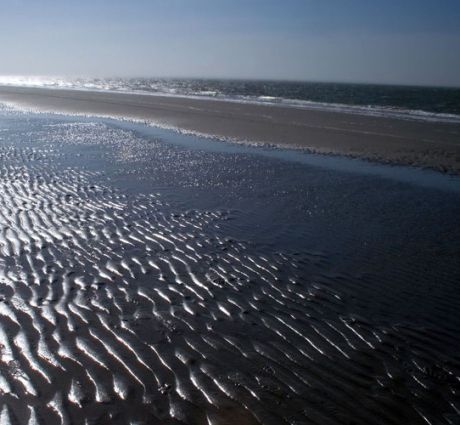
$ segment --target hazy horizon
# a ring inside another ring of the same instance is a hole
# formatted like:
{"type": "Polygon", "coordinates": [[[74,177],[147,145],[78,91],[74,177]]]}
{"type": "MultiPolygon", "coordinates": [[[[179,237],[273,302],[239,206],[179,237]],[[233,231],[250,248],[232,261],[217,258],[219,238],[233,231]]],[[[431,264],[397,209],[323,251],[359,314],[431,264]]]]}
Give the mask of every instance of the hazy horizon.
{"type": "Polygon", "coordinates": [[[385,2],[355,0],[345,4],[337,0],[321,4],[306,0],[289,0],[281,4],[272,0],[224,0],[218,3],[207,0],[136,1],[129,4],[122,1],[83,0],[76,4],[63,4],[55,0],[45,0],[39,3],[28,0],[5,0],[0,18],[0,32],[3,42],[0,46],[0,75],[43,76],[90,76],[96,78],[106,77],[277,80],[288,81],[452,87],[460,87],[460,2],[448,0],[441,3],[429,0],[399,2],[392,0],[385,2]]]}
{"type": "Polygon", "coordinates": [[[460,83],[451,85],[435,84],[397,83],[391,83],[371,81],[335,80],[325,80],[286,78],[266,78],[244,77],[218,76],[207,75],[197,76],[151,75],[93,75],[85,74],[78,75],[66,74],[57,75],[49,74],[38,75],[30,74],[0,74],[0,84],[3,84],[2,78],[7,77],[18,78],[47,78],[52,79],[56,78],[69,79],[127,79],[177,80],[232,81],[277,82],[315,84],[362,85],[414,87],[427,88],[433,88],[460,89],[460,83]]]}

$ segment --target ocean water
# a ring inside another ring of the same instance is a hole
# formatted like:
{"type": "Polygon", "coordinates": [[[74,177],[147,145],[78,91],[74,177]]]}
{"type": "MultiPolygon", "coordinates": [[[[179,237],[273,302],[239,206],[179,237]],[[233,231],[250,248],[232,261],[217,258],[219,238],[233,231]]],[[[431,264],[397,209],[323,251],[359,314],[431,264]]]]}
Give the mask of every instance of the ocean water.
{"type": "Polygon", "coordinates": [[[451,177],[402,167],[369,166],[354,160],[314,159],[306,154],[241,146],[110,119],[25,113],[2,109],[0,119],[0,424],[196,425],[403,424],[455,424],[459,421],[460,282],[460,194],[451,177]]]}
{"type": "Polygon", "coordinates": [[[124,78],[85,78],[0,76],[0,84],[25,86],[90,90],[104,90],[143,93],[154,95],[182,96],[228,100],[239,102],[278,104],[295,107],[335,110],[362,114],[392,116],[413,119],[460,122],[460,88],[427,87],[328,83],[240,80],[190,79],[124,78]]]}

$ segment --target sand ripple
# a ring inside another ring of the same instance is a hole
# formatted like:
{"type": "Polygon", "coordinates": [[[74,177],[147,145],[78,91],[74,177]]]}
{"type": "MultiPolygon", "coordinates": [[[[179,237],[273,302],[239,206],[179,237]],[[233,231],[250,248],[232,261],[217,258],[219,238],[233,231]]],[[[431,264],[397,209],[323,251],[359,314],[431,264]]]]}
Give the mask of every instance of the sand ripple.
{"type": "MultiPolygon", "coordinates": [[[[0,424],[140,424],[261,424],[442,423],[457,423],[459,411],[459,359],[443,361],[442,348],[460,341],[455,329],[369,321],[351,312],[350,303],[365,303],[368,292],[361,290],[365,283],[328,273],[328,259],[320,254],[307,252],[297,254],[262,252],[247,242],[225,237],[219,229],[233,218],[231,210],[204,211],[175,209],[156,193],[131,195],[99,182],[100,173],[77,167],[59,167],[49,159],[53,154],[39,149],[0,146],[0,388],[0,424]]],[[[450,301],[441,299],[439,308],[450,301]]]]}

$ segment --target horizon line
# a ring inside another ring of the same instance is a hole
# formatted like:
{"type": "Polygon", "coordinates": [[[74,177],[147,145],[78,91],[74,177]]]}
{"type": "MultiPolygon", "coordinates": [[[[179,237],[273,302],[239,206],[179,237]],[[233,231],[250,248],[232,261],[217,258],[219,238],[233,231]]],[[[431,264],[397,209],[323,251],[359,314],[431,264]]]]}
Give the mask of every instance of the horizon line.
{"type": "Polygon", "coordinates": [[[76,79],[80,78],[95,79],[147,79],[170,80],[194,80],[227,81],[280,82],[292,83],[321,84],[366,85],[385,86],[408,87],[431,88],[460,89],[460,84],[457,85],[428,83],[380,82],[365,80],[330,80],[291,78],[256,77],[206,76],[201,76],[191,75],[186,77],[170,75],[166,76],[158,75],[147,75],[143,74],[135,75],[115,75],[87,74],[83,73],[79,74],[14,74],[9,73],[7,74],[0,73],[0,77],[33,78],[63,78],[76,79]]]}

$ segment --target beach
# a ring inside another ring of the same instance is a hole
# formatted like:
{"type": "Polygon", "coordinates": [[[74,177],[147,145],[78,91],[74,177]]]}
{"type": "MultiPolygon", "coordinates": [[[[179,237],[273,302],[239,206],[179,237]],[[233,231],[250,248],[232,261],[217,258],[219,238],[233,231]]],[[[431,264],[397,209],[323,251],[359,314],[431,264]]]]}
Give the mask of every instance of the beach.
{"type": "Polygon", "coordinates": [[[89,91],[16,87],[2,86],[0,90],[0,101],[39,111],[87,114],[142,120],[167,127],[238,141],[256,142],[307,149],[312,152],[336,154],[367,159],[380,162],[425,167],[456,174],[460,172],[460,124],[426,120],[402,119],[272,105],[266,105],[192,98],[109,92],[93,92],[89,91]]]}
{"type": "Polygon", "coordinates": [[[456,424],[459,416],[460,348],[460,262],[460,205],[458,124],[394,119],[332,112],[173,97],[81,91],[2,87],[0,93],[0,133],[0,424],[96,425],[305,425],[456,424]],[[221,138],[275,144],[277,148],[225,141],[221,138]]]}

